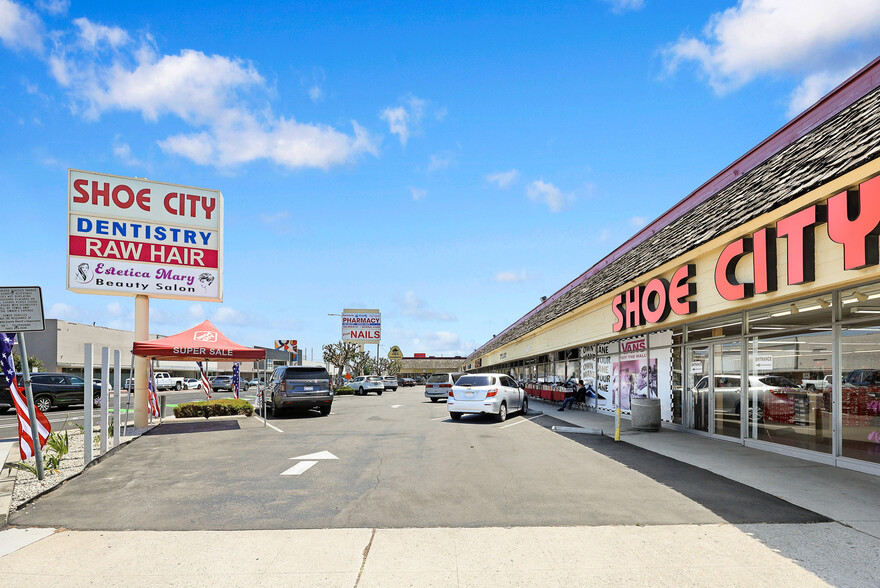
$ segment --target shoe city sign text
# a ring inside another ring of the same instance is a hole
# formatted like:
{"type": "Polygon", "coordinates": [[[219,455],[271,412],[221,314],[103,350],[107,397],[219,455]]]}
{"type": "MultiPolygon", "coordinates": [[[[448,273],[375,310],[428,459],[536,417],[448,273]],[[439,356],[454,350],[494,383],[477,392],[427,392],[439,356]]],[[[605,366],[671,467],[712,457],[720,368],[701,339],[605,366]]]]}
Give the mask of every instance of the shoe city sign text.
{"type": "MultiPolygon", "coordinates": [[[[728,301],[742,300],[777,290],[777,239],[786,239],[786,278],[788,286],[804,284],[815,280],[815,229],[825,223],[829,239],[843,246],[843,270],[856,270],[880,264],[880,175],[862,183],[857,187],[828,198],[827,202],[810,206],[777,221],[774,227],[766,227],[730,243],[723,249],[717,260],[714,272],[714,283],[719,294],[728,301]],[[738,262],[750,254],[753,273],[753,282],[739,282],[735,276],[738,262]]],[[[696,294],[696,284],[688,281],[696,275],[695,264],[687,264],[677,268],[670,281],[656,277],[645,285],[638,286],[616,296],[611,304],[616,320],[612,328],[614,332],[645,325],[664,322],[671,311],[683,317],[697,312],[697,303],[686,299],[696,294]]]]}

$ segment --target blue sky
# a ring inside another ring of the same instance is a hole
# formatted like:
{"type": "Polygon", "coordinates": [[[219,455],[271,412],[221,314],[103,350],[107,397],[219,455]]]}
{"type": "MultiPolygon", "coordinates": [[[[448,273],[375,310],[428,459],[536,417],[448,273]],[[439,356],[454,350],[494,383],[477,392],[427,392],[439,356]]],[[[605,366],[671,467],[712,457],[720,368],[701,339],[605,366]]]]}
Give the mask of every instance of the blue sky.
{"type": "Polygon", "coordinates": [[[42,286],[46,317],[133,330],[133,298],[74,294],[65,289],[67,168],[73,168],[222,190],[225,199],[224,304],[151,300],[151,331],[171,335],[208,317],[233,339],[249,345],[270,345],[274,339],[295,339],[318,356],[321,345],[339,340],[342,308],[380,308],[383,313],[383,356],[392,344],[406,353],[467,354],[533,308],[543,294],[549,296],[873,58],[880,49],[880,4],[873,0],[765,0],[719,1],[599,0],[576,3],[405,3],[389,7],[372,2],[172,2],[130,3],[0,0],[0,199],[7,228],[2,284],[42,286]]]}

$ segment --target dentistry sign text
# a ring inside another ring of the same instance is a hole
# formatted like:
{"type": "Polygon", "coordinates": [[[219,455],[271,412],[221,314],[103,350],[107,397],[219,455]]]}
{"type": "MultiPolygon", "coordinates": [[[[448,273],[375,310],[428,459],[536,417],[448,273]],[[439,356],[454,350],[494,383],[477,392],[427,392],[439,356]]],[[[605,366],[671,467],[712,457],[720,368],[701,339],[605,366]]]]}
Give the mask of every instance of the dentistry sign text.
{"type": "Polygon", "coordinates": [[[68,181],[68,244],[67,287],[73,292],[130,296],[142,294],[152,297],[222,302],[222,262],[223,198],[219,191],[70,169],[68,181]]]}
{"type": "MultiPolygon", "coordinates": [[[[729,243],[719,255],[714,268],[714,284],[720,296],[728,301],[739,301],[778,290],[777,239],[786,239],[786,284],[799,285],[815,281],[815,232],[824,224],[829,240],[842,246],[844,270],[858,270],[880,264],[880,175],[862,183],[857,187],[832,196],[824,203],[815,204],[782,218],[772,227],[764,227],[750,235],[729,243]],[[748,256],[752,271],[752,281],[739,281],[736,276],[737,264],[748,256]]],[[[696,294],[696,284],[689,281],[697,274],[695,264],[686,264],[677,269],[670,280],[657,278],[617,295],[612,302],[612,310],[616,318],[613,328],[614,332],[645,325],[664,322],[671,311],[682,316],[697,313],[697,302],[687,299],[696,294]]]]}

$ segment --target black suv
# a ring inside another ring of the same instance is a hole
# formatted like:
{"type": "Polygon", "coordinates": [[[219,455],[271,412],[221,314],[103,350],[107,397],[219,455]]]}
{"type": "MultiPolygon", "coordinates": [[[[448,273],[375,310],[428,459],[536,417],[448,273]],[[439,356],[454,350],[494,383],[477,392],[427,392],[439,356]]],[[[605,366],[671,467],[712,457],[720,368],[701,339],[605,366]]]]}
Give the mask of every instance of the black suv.
{"type": "Polygon", "coordinates": [[[333,390],[331,378],[326,369],[322,367],[286,366],[275,369],[267,384],[265,394],[267,405],[271,410],[272,416],[277,417],[281,416],[291,409],[307,409],[318,408],[323,416],[330,414],[333,397],[333,390]]]}
{"type": "MultiPolygon", "coordinates": [[[[85,384],[82,378],[68,374],[60,373],[39,373],[31,374],[32,387],[35,406],[42,412],[46,412],[52,407],[64,408],[71,405],[83,405],[85,384]]],[[[5,412],[7,404],[10,407],[14,406],[9,388],[4,378],[0,377],[3,381],[0,387],[0,411],[5,412]]],[[[92,384],[93,406],[100,407],[101,389],[100,384],[92,384]]],[[[17,374],[17,380],[20,386],[24,385],[22,374],[17,374]]]]}

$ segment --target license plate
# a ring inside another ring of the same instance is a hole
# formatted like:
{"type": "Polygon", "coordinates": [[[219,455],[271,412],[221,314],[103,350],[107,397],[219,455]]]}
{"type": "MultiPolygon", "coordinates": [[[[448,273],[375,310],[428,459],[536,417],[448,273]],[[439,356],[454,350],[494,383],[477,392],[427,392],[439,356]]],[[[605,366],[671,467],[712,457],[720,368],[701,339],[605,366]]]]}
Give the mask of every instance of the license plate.
{"type": "Polygon", "coordinates": [[[474,391],[466,391],[465,395],[466,395],[467,398],[472,398],[474,393],[472,392],[474,391]]]}
{"type": "Polygon", "coordinates": [[[315,387],[307,386],[305,388],[304,386],[304,391],[313,391],[315,387]]]}

